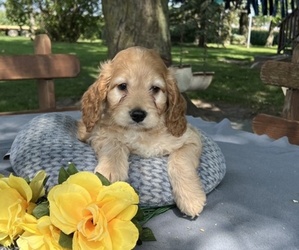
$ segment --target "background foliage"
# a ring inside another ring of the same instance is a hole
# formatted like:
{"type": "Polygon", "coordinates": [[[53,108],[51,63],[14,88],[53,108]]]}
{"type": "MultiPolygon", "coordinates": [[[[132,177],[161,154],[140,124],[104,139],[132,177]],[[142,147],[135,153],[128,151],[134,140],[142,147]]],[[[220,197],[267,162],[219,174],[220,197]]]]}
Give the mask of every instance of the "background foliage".
{"type": "MultiPolygon", "coordinates": [[[[261,55],[272,55],[276,54],[276,48],[254,47],[265,45],[269,34],[268,29],[271,17],[253,17],[253,29],[251,35],[251,48],[246,50],[246,34],[240,34],[239,22],[242,5],[226,11],[223,5],[207,0],[187,0],[182,6],[181,1],[169,1],[170,31],[171,35],[173,63],[177,63],[182,59],[184,63],[192,64],[193,71],[215,71],[215,76],[211,85],[206,91],[188,93],[191,97],[213,102],[218,102],[236,103],[259,110],[271,109],[280,111],[282,103],[284,98],[280,89],[263,85],[259,77],[259,68],[251,68],[255,57],[261,55]]],[[[64,106],[78,101],[84,92],[97,76],[99,63],[107,58],[107,49],[105,42],[104,22],[102,17],[100,1],[96,0],[67,0],[63,1],[31,0],[5,0],[6,11],[0,9],[0,24],[13,24],[34,26],[38,27],[37,33],[48,33],[53,43],[53,53],[70,53],[78,56],[82,67],[79,77],[74,79],[55,80],[57,103],[64,106]]],[[[37,108],[38,104],[35,81],[23,81],[19,83],[0,82],[0,111],[28,110],[37,108]]],[[[33,45],[31,39],[19,37],[14,38],[0,37],[0,53],[5,54],[33,54],[33,45]]]]}
{"type": "Polygon", "coordinates": [[[96,27],[100,26],[99,12],[100,8],[100,2],[97,0],[73,0],[55,1],[33,0],[6,0],[5,4],[7,18],[20,25],[29,25],[30,27],[35,26],[39,27],[39,33],[44,32],[48,34],[52,41],[61,41],[76,42],[81,35],[94,36],[89,33],[93,33],[97,34],[99,29],[96,27]]]}
{"type": "MultiPolygon", "coordinates": [[[[60,1],[30,0],[0,0],[0,5],[5,6],[6,12],[0,9],[0,24],[8,24],[27,25],[31,27],[36,26],[35,33],[46,33],[51,37],[52,41],[59,41],[76,42],[79,38],[94,39],[105,39],[104,24],[102,13],[101,1],[97,0],[70,0],[60,1]]],[[[222,1],[200,0],[190,0],[186,1],[176,0],[169,0],[169,12],[171,39],[173,44],[183,43],[193,43],[203,47],[205,43],[209,43],[230,44],[232,41],[245,44],[247,37],[247,33],[241,33],[240,27],[241,13],[246,7],[245,3],[235,5],[230,9],[225,9],[222,1]]],[[[253,29],[251,43],[253,45],[265,45],[270,32],[269,27],[272,17],[262,16],[255,16],[253,19],[253,29]]],[[[279,25],[280,19],[275,19],[276,26],[279,25]]],[[[273,44],[276,45],[276,37],[273,44]]]]}

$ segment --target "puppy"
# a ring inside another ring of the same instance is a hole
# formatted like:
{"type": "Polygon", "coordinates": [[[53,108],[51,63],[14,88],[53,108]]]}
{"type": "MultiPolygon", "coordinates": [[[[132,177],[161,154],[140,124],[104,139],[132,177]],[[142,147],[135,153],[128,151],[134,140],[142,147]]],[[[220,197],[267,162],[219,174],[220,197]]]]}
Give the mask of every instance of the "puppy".
{"type": "Polygon", "coordinates": [[[206,201],[206,196],[197,173],[202,146],[199,132],[188,124],[185,117],[186,104],[178,89],[174,76],[157,53],[152,50],[140,47],[131,47],[118,53],[114,59],[101,65],[101,72],[97,80],[84,94],[81,101],[82,109],[82,119],[79,123],[78,135],[80,139],[89,143],[97,154],[99,162],[95,169],[111,181],[125,181],[128,177],[128,157],[130,153],[145,157],[163,156],[168,155],[168,173],[170,182],[172,186],[174,199],[179,209],[188,216],[195,217],[202,211],[206,201]]]}

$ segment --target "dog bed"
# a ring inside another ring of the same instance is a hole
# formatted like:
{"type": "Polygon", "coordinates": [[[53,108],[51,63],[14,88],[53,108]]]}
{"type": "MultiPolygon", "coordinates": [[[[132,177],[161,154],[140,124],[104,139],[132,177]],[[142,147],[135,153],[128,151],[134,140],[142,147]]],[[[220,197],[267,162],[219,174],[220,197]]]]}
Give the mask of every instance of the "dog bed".
{"type": "MultiPolygon", "coordinates": [[[[62,166],[66,166],[70,163],[74,163],[78,170],[93,171],[97,163],[97,159],[93,150],[89,145],[82,142],[76,138],[77,124],[76,120],[70,116],[62,114],[53,113],[51,114],[44,114],[36,117],[26,124],[17,135],[12,145],[10,153],[10,160],[14,171],[18,176],[31,178],[41,169],[45,170],[49,177],[47,184],[49,188],[57,183],[59,170],[62,166]]],[[[129,156],[129,178],[128,182],[138,191],[140,199],[140,205],[148,207],[156,207],[174,204],[171,186],[168,178],[167,169],[167,157],[146,158],[142,158],[136,155],[129,156]]],[[[225,159],[218,145],[210,138],[205,133],[201,132],[202,136],[203,150],[200,160],[200,167],[198,171],[206,193],[211,192],[220,183],[224,176],[226,171],[225,159]]]]}

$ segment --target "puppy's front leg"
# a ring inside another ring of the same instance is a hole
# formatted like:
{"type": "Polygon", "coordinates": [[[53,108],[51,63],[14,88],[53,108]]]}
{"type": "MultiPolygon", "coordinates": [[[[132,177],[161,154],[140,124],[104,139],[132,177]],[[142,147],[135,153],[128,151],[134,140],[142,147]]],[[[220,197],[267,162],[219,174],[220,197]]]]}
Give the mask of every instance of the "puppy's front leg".
{"type": "Polygon", "coordinates": [[[200,154],[198,145],[192,144],[185,144],[184,146],[169,155],[168,166],[168,172],[170,181],[172,186],[174,198],[177,205],[180,210],[187,215],[192,217],[198,216],[202,211],[206,201],[206,195],[202,187],[200,179],[198,175],[197,170],[199,163],[199,158],[200,154]]]}
{"type": "Polygon", "coordinates": [[[129,166],[128,162],[129,150],[126,146],[122,144],[117,140],[110,139],[112,140],[106,140],[101,142],[101,143],[96,140],[91,143],[97,155],[99,162],[95,169],[95,172],[98,172],[105,176],[108,180],[112,182],[119,181],[124,181],[128,179],[128,172],[129,166]]]}

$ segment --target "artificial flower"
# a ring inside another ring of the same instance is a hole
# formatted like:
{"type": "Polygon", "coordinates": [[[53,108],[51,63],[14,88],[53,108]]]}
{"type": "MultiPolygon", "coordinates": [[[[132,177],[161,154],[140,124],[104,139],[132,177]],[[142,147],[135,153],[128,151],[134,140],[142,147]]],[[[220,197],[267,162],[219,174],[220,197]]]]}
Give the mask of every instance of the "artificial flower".
{"type": "Polygon", "coordinates": [[[128,183],[122,182],[117,182],[105,187],[98,177],[92,173],[88,172],[79,172],[69,177],[66,181],[59,185],[54,186],[50,191],[48,195],[48,199],[50,206],[50,219],[54,226],[58,228],[65,234],[73,234],[73,249],[76,250],[82,249],[86,250],[93,249],[133,249],[138,239],[139,234],[138,230],[131,220],[137,214],[139,198],[135,191],[128,183]]]}
{"type": "Polygon", "coordinates": [[[10,246],[23,230],[22,231],[21,223],[25,223],[33,209],[35,206],[34,202],[42,195],[44,194],[44,190],[41,186],[43,185],[39,180],[44,180],[45,176],[45,172],[39,172],[37,175],[37,179],[33,179],[39,183],[39,184],[34,185],[34,192],[25,179],[11,175],[6,178],[0,178],[0,240],[0,244],[4,246],[10,246]]]}
{"type": "Polygon", "coordinates": [[[64,249],[59,245],[60,230],[53,226],[50,220],[50,216],[44,216],[37,220],[34,216],[31,216],[26,223],[22,224],[22,228],[26,231],[18,238],[17,243],[20,250],[60,250],[64,249]]]}

